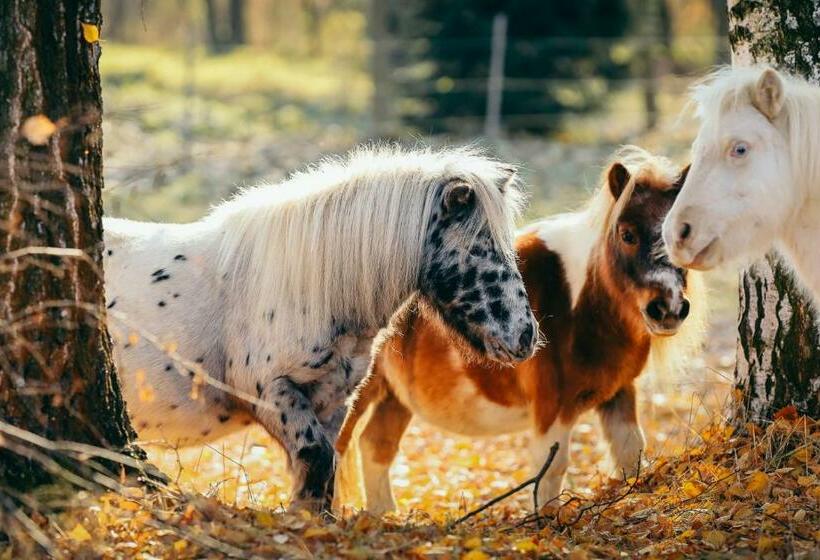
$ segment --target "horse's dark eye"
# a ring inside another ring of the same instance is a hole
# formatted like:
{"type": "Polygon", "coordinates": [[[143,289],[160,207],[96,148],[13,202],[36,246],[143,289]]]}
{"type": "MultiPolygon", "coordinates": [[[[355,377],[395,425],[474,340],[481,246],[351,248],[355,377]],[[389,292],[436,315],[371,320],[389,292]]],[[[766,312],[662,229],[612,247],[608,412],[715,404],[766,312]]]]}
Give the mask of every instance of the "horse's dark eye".
{"type": "Polygon", "coordinates": [[[749,149],[748,145],[744,142],[736,142],[732,147],[730,152],[732,157],[737,158],[741,158],[745,157],[748,153],[749,149]]]}
{"type": "Polygon", "coordinates": [[[623,229],[621,232],[621,238],[623,242],[629,245],[634,245],[637,243],[637,239],[633,232],[627,229],[623,229]]]}

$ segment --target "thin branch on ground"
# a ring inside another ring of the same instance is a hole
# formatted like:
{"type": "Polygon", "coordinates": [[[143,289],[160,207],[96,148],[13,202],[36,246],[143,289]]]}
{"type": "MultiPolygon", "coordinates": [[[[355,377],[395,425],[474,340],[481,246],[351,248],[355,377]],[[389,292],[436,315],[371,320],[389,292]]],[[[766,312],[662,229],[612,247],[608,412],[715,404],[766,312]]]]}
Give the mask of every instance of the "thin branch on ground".
{"type": "MultiPolygon", "coordinates": [[[[500,495],[493,498],[478,508],[471,511],[466,514],[452,523],[451,528],[471,518],[485,510],[517,493],[533,483],[534,485],[534,492],[536,492],[541,480],[553,462],[559,448],[558,442],[555,442],[550,449],[550,452],[544,464],[536,475],[508,491],[500,495]]],[[[537,507],[537,496],[534,503],[536,510],[536,515],[538,514],[537,507]]]]}

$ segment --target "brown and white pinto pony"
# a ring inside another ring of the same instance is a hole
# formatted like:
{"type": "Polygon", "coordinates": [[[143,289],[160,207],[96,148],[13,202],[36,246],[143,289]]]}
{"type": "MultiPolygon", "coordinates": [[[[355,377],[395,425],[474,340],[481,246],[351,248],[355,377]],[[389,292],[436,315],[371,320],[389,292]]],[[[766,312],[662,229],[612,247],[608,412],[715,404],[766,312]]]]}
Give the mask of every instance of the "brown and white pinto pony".
{"type": "Polygon", "coordinates": [[[510,370],[470,360],[446,335],[433,316],[409,305],[374,345],[371,372],[358,390],[336,446],[343,456],[337,478],[338,505],[351,504],[378,513],[396,508],[388,474],[401,438],[413,414],[444,430],[471,436],[485,436],[530,430],[533,469],[542,466],[553,443],[559,442],[558,454],[537,491],[541,505],[560,494],[568,463],[571,430],[583,411],[596,409],[618,473],[628,475],[637,469],[645,442],[637,417],[635,381],[652,357],[655,367],[669,366],[698,344],[702,331],[705,300],[698,274],[671,265],[661,241],[661,225],[686,175],[668,161],[631,146],[621,150],[604,174],[603,185],[584,210],[550,218],[532,225],[518,235],[516,247],[531,306],[538,319],[543,342],[535,356],[510,370]]]}

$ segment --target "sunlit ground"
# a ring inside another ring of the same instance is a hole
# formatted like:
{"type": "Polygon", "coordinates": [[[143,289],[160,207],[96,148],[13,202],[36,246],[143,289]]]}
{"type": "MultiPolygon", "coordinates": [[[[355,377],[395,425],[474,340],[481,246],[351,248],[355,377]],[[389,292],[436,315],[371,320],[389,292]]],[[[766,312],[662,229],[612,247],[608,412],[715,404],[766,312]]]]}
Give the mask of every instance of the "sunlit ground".
{"type": "MultiPolygon", "coordinates": [[[[401,452],[392,468],[392,480],[401,513],[419,509],[439,520],[459,515],[531,476],[529,468],[528,434],[479,439],[451,435],[419,421],[411,425],[402,442],[401,452]]],[[[261,428],[255,427],[207,446],[176,450],[150,449],[151,460],[186,490],[212,496],[231,505],[275,508],[286,505],[291,482],[287,470],[285,453],[261,428]]],[[[721,418],[729,391],[734,350],[731,337],[715,333],[705,351],[684,374],[672,379],[659,379],[648,373],[642,381],[641,416],[647,440],[647,459],[679,454],[689,447],[699,444],[699,432],[704,426],[721,418]]],[[[591,493],[609,474],[605,449],[600,443],[598,423],[594,414],[587,414],[575,427],[567,485],[571,490],[582,494],[591,493]]],[[[523,491],[517,502],[511,501],[505,505],[527,508],[529,494],[523,491]]]]}

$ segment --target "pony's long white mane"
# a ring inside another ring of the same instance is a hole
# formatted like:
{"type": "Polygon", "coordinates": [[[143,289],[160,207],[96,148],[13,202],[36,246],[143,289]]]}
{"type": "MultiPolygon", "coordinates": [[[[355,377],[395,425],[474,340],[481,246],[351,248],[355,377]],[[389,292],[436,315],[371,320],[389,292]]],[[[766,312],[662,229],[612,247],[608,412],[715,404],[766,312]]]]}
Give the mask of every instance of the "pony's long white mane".
{"type": "MultiPolygon", "coordinates": [[[[785,119],[785,129],[790,149],[795,179],[800,183],[796,186],[806,194],[820,188],[820,87],[811,84],[802,79],[780,72],[784,86],[784,105],[782,113],[785,119]]],[[[723,67],[710,74],[691,88],[691,101],[694,105],[695,114],[701,122],[705,134],[718,134],[722,115],[734,108],[752,103],[752,92],[766,66],[723,67]]]]}
{"type": "Polygon", "coordinates": [[[215,222],[222,235],[218,253],[218,271],[225,277],[229,288],[242,298],[260,300],[256,306],[280,304],[307,306],[296,320],[312,323],[331,317],[342,318],[362,326],[376,326],[385,321],[418,282],[426,233],[442,184],[456,177],[467,181],[475,190],[478,209],[463,225],[461,241],[465,247],[482,228],[488,225],[498,248],[514,260],[512,227],[524,201],[515,178],[511,178],[503,191],[499,188],[511,174],[509,168],[471,148],[406,150],[393,146],[370,146],[357,149],[346,156],[327,159],[275,186],[264,185],[246,189],[215,208],[205,220],[215,222]]]}

